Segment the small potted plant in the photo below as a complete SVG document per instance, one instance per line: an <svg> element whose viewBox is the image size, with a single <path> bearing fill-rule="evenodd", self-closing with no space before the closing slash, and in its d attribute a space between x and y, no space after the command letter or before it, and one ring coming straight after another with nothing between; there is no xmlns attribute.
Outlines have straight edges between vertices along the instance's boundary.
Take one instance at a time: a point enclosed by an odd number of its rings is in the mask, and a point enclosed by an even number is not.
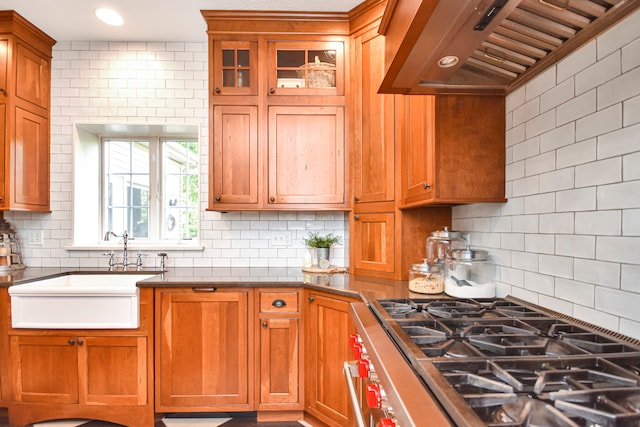
<svg viewBox="0 0 640 427"><path fill-rule="evenodd" d="M330 248L337 244L341 244L342 238L332 233L321 235L317 232L309 232L306 238L302 239L307 247L315 249L317 255L318 265L325 268L329 267L329 258ZM322 265L326 264L326 266Z"/></svg>

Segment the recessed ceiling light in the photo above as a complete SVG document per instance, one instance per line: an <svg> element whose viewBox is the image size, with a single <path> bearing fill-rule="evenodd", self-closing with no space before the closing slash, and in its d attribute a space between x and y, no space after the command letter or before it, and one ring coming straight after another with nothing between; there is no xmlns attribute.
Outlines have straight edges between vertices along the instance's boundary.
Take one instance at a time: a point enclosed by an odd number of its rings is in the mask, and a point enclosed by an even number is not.
<svg viewBox="0 0 640 427"><path fill-rule="evenodd" d="M109 25L115 26L119 26L123 25L124 21L122 17L115 11L111 9L107 8L99 8L95 10L95 15L103 22Z"/></svg>

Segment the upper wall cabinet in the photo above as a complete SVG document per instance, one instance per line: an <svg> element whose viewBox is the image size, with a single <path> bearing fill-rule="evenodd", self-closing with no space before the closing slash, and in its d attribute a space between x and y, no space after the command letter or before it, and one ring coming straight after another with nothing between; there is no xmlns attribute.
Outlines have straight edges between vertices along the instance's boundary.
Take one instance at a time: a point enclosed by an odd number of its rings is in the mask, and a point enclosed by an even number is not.
<svg viewBox="0 0 640 427"><path fill-rule="evenodd" d="M347 67L345 63L348 46L349 22L347 14L222 11L202 11L208 27L210 54L210 134L209 209L222 211L237 210L349 210L347 177L349 164L346 133Z"/></svg>
<svg viewBox="0 0 640 427"><path fill-rule="evenodd" d="M505 105L503 96L460 96L456 95L418 96L401 96L396 106L397 121L403 124L397 129L401 153L401 189L402 195L401 208L438 204L455 204L505 201Z"/></svg>
<svg viewBox="0 0 640 427"><path fill-rule="evenodd" d="M56 42L13 11L0 11L0 210L21 210L50 212L49 180L50 176L49 128L50 86L50 65L53 46Z"/></svg>
<svg viewBox="0 0 640 427"><path fill-rule="evenodd" d="M379 29L387 41L386 57L387 73L381 87L382 92L408 94L505 94L525 83L548 67L566 56L629 14L640 6L639 1L563 0L389 0Z"/></svg>

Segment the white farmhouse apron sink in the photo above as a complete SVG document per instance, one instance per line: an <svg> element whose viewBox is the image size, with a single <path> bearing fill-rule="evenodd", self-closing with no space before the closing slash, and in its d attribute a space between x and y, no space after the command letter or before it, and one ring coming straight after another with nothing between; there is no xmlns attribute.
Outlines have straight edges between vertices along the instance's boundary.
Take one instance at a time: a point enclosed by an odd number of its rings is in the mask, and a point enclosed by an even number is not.
<svg viewBox="0 0 640 427"><path fill-rule="evenodd" d="M10 286L12 328L63 329L134 329L139 327L139 290L135 283L155 275L112 273L110 274L72 274Z"/></svg>

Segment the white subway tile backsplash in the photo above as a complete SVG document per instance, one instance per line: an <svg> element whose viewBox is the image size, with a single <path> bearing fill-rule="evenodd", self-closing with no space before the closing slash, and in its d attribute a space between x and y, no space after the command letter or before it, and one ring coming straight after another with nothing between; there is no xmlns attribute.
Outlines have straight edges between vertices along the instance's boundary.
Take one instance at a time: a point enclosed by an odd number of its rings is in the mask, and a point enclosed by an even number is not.
<svg viewBox="0 0 640 427"><path fill-rule="evenodd" d="M574 212L568 212L564 213L559 213L539 214L539 232L543 234L555 234L557 233L570 234L574 232Z"/></svg>
<svg viewBox="0 0 640 427"><path fill-rule="evenodd" d="M602 135L598 137L597 154L599 159L633 153L639 151L640 151L640 138L637 137L640 133L640 123L632 126L627 127Z"/></svg>
<svg viewBox="0 0 640 427"><path fill-rule="evenodd" d="M631 264L640 264L640 237L620 237L598 236L596 242L596 259L598 260Z"/></svg>
<svg viewBox="0 0 640 427"><path fill-rule="evenodd" d="M554 295L555 289L554 280L553 276L544 275L532 272L525 272L524 279L524 285L525 289L548 295Z"/></svg>
<svg viewBox="0 0 640 427"><path fill-rule="evenodd" d="M635 321L640 321L640 310L637 309L640 305L640 294L636 294L623 291L600 287L596 287L595 308L606 313Z"/></svg>
<svg viewBox="0 0 640 427"><path fill-rule="evenodd" d="M577 95L584 93L596 87L613 79L621 74L621 52L617 50L582 71L578 72L575 76L575 90Z"/></svg>
<svg viewBox="0 0 640 427"><path fill-rule="evenodd" d="M640 293L640 265L623 264L621 270L621 289L630 291L636 293Z"/></svg>
<svg viewBox="0 0 640 427"><path fill-rule="evenodd" d="M591 187L583 188L571 190L560 191L556 193L556 211L560 212L571 211L588 211L595 210L596 206L596 193L595 188Z"/></svg>
<svg viewBox="0 0 640 427"><path fill-rule="evenodd" d="M640 152L636 153L630 154L623 157L623 164L622 169L623 173L622 178L625 181L640 180Z"/></svg>
<svg viewBox="0 0 640 427"><path fill-rule="evenodd" d="M640 181L630 181L621 183L599 186L597 189L597 201L598 209L615 209L636 208L640 208Z"/></svg>
<svg viewBox="0 0 640 427"><path fill-rule="evenodd" d="M525 251L534 253L543 254L553 254L555 251L555 235L533 234L525 234Z"/></svg>
<svg viewBox="0 0 640 427"><path fill-rule="evenodd" d="M512 232L517 233L537 233L539 230L539 215L518 215L512 217Z"/></svg>
<svg viewBox="0 0 640 427"><path fill-rule="evenodd" d="M598 60L607 56L612 52L623 47L629 43L629 41L640 38L640 15L636 12L623 19L620 23L597 38L597 50Z"/></svg>
<svg viewBox="0 0 640 427"><path fill-rule="evenodd" d="M620 288L620 267L619 263L596 261L597 260L576 258L574 261L574 279L583 282L611 288Z"/></svg>
<svg viewBox="0 0 640 427"><path fill-rule="evenodd" d="M576 74L590 66L596 62L597 58L596 42L595 40L588 43L562 60L556 65L557 71L557 82L563 82L567 79L573 78Z"/></svg>
<svg viewBox="0 0 640 427"><path fill-rule="evenodd" d="M597 138L592 139L572 144L568 146L560 148L556 151L557 157L557 166L559 169L577 165L593 161L597 159Z"/></svg>
<svg viewBox="0 0 640 427"><path fill-rule="evenodd" d="M573 278L573 258L569 257L549 255L539 255L539 273L570 279Z"/></svg>
<svg viewBox="0 0 640 427"><path fill-rule="evenodd" d="M579 141L605 134L616 130L622 128L622 108L621 104L615 104L605 109L581 118L576 121L576 140Z"/></svg>
<svg viewBox="0 0 640 427"><path fill-rule="evenodd" d="M539 135L552 129L556 127L555 119L556 115L554 110L550 110L533 118L525 123L525 134L527 138L531 138Z"/></svg>
<svg viewBox="0 0 640 427"><path fill-rule="evenodd" d="M640 96L636 96L628 100L624 101L623 106L623 127L627 127L640 122Z"/></svg>
<svg viewBox="0 0 640 427"><path fill-rule="evenodd" d="M524 196L535 194L539 193L539 176L534 176L513 180L512 185L512 192L511 196L515 197Z"/></svg>
<svg viewBox="0 0 640 427"><path fill-rule="evenodd" d="M619 318L616 316L601 312L590 307L586 307L578 305L574 305L574 307L572 315L576 318L589 323L595 325L614 331L619 331ZM640 336L639 334L634 336Z"/></svg>
<svg viewBox="0 0 640 427"><path fill-rule="evenodd" d="M627 209L623 211L622 224L622 234L626 236L640 236L640 209Z"/></svg>
<svg viewBox="0 0 640 427"><path fill-rule="evenodd" d="M578 187L594 186L619 182L622 180L622 162L621 158L617 157L576 166L575 169L575 186Z"/></svg>
<svg viewBox="0 0 640 427"><path fill-rule="evenodd" d="M622 71L625 72L629 71L636 67L640 66L640 38L622 47Z"/></svg>
<svg viewBox="0 0 640 427"><path fill-rule="evenodd" d="M542 153L562 147L570 145L575 142L575 125L572 121L567 123L541 135L540 136L539 151Z"/></svg>
<svg viewBox="0 0 640 427"><path fill-rule="evenodd" d="M542 174L539 177L538 188L541 193L549 193L547 192L571 189L575 187L575 172L574 168L566 168Z"/></svg>
<svg viewBox="0 0 640 427"><path fill-rule="evenodd" d="M539 98L536 97L524 104L518 107L513 110L513 126L518 125L526 122L537 116L540 112L539 103Z"/></svg>
<svg viewBox="0 0 640 427"><path fill-rule="evenodd" d="M555 296L559 298L582 306L593 307L594 305L595 293L595 289L594 285L561 278L555 278Z"/></svg>
<svg viewBox="0 0 640 427"><path fill-rule="evenodd" d="M555 193L548 193L544 194L538 194L525 197L525 214L533 214L549 212L554 212L556 209L556 202Z"/></svg>
<svg viewBox="0 0 640 427"><path fill-rule="evenodd" d="M570 100L560 105L555 109L556 115L556 121L558 126L564 125L591 114L596 111L596 97L597 93L595 89L594 89ZM549 130L558 129L554 127Z"/></svg>
<svg viewBox="0 0 640 427"><path fill-rule="evenodd" d="M573 308L573 304L567 301L554 297L546 295L541 294L539 298L538 304L553 311L569 315L572 313Z"/></svg>
<svg viewBox="0 0 640 427"><path fill-rule="evenodd" d="M601 210L603 211L575 212L575 233L578 234L603 235L620 235L622 226L622 218L620 210Z"/></svg>
<svg viewBox="0 0 640 427"><path fill-rule="evenodd" d="M526 97L527 101L539 99L540 95L548 91L556 86L556 72L555 67L550 67L550 68L541 73L534 79L529 82L525 85L525 89Z"/></svg>
<svg viewBox="0 0 640 427"><path fill-rule="evenodd" d="M509 250L523 251L525 249L524 244L524 233L504 233L500 235L500 248L504 249Z"/></svg>
<svg viewBox="0 0 640 427"><path fill-rule="evenodd" d="M512 262L511 267L522 270L527 271L532 271L537 272L539 264L539 255L535 253L527 252L514 251L512 254Z"/></svg>
<svg viewBox="0 0 640 427"><path fill-rule="evenodd" d="M640 94L640 68L636 68L626 73L619 77L608 82L597 89L598 93L598 109L606 108L611 105L619 103L636 95Z"/></svg>
<svg viewBox="0 0 640 427"><path fill-rule="evenodd" d="M555 170L556 166L555 161L556 159L555 152L548 152L534 157L530 157L525 160L525 170L526 176L537 175L554 170Z"/></svg>
<svg viewBox="0 0 640 427"><path fill-rule="evenodd" d="M517 144L513 146L513 160L514 162L522 160L536 156L540 153L540 138L534 137Z"/></svg>
<svg viewBox="0 0 640 427"><path fill-rule="evenodd" d="M592 259L595 255L595 243L596 239L595 236L558 234L560 235L556 235L556 248L555 252L557 255L572 256L576 258L587 258Z"/></svg>
<svg viewBox="0 0 640 427"><path fill-rule="evenodd" d="M574 85L574 79L571 78L566 80L557 86L551 88L545 93L541 94L540 99L540 106L539 108L541 112L545 112L566 102L573 98L575 96Z"/></svg>

